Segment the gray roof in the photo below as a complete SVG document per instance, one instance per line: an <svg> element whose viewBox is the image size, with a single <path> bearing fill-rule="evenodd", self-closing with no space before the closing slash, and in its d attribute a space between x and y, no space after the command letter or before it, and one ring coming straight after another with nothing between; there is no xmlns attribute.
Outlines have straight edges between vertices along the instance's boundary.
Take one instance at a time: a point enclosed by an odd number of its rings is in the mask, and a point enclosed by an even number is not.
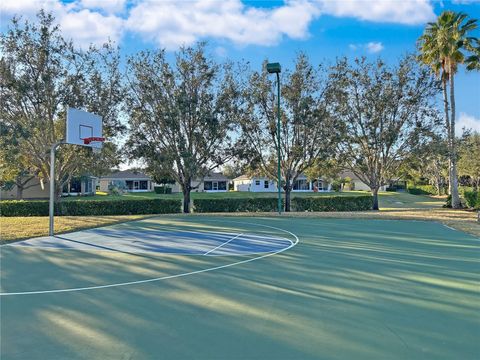
<svg viewBox="0 0 480 360"><path fill-rule="evenodd" d="M129 179L133 179L152 180L149 176L142 172L130 170L122 170L124 171L120 171L112 173L111 174L100 177L100 180L105 179L114 179L119 180L126 179L131 180Z"/></svg>
<svg viewBox="0 0 480 360"><path fill-rule="evenodd" d="M204 181L209 181L214 180L218 181L218 180L223 181L227 181L231 180L220 172L216 173L211 173L207 175L204 177Z"/></svg>

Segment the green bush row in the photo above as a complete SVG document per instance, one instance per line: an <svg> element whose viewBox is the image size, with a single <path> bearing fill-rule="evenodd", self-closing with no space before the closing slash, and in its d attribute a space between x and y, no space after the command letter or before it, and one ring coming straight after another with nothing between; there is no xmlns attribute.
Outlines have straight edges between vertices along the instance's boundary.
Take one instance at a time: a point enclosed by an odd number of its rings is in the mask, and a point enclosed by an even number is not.
<svg viewBox="0 0 480 360"><path fill-rule="evenodd" d="M311 197L298 197L292 199L292 209L296 211L358 211L371 210L373 206L373 197L370 195L364 195L360 196L333 196Z"/></svg>
<svg viewBox="0 0 480 360"><path fill-rule="evenodd" d="M145 200L119 200L115 201L107 200L84 200L60 202L55 205L55 215L72 216L117 215L144 214L158 214L177 213L181 212L181 200L171 199L147 199ZM291 202L292 211L354 211L371 210L373 203L373 198L369 195L365 196L338 196L304 197L293 198ZM195 212L201 213L216 212L270 212L277 211L277 198L243 198L221 199L194 199L193 203ZM7 200L0 202L0 216L48 216L48 201L26 201ZM282 207L285 205L282 200Z"/></svg>
<svg viewBox="0 0 480 360"><path fill-rule="evenodd" d="M476 209L480 209L480 192L478 191L464 191L463 196L465 200L467 207Z"/></svg>
<svg viewBox="0 0 480 360"><path fill-rule="evenodd" d="M278 201L276 198L221 198L217 199L194 199L193 201L194 211L199 213L218 212L266 212L277 211ZM282 208L283 206L283 200L282 202Z"/></svg>
<svg viewBox="0 0 480 360"><path fill-rule="evenodd" d="M409 193L415 195L433 195L437 194L437 191L435 187L431 185L418 185L414 187L409 187L408 190Z"/></svg>
<svg viewBox="0 0 480 360"><path fill-rule="evenodd" d="M181 201L170 199L148 199L144 200L120 200L114 201L108 200L102 201L84 200L60 202L55 205L55 215L72 216L114 215L149 214L156 214L177 213L181 212ZM0 212L1 216L48 216L49 212L49 208L48 201L22 201L9 200L7 201L0 201Z"/></svg>
<svg viewBox="0 0 480 360"><path fill-rule="evenodd" d="M369 195L364 196L332 196L310 197L296 197L291 200L291 205L292 211L356 211L371 210L373 205L373 197ZM241 199L193 199L194 211L199 213L218 212L270 212L277 211L277 199L273 198L243 198ZM282 200L282 206L284 205Z"/></svg>

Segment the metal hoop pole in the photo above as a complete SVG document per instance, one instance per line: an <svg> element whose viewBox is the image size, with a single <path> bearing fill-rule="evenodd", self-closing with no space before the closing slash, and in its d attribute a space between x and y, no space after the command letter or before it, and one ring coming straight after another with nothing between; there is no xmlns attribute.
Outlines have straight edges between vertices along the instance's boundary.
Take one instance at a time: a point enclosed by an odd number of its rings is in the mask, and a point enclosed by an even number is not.
<svg viewBox="0 0 480 360"><path fill-rule="evenodd" d="M60 140L59 142L53 144L50 150L50 184L49 207L49 236L54 236L54 209L55 187L55 154L56 148L60 145L64 143L64 140Z"/></svg>

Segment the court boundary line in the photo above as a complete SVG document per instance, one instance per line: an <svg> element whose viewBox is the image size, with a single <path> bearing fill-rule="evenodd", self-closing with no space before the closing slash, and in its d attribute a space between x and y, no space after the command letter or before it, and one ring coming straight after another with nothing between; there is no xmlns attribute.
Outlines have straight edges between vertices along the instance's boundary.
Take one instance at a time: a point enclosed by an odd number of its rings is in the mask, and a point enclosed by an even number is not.
<svg viewBox="0 0 480 360"><path fill-rule="evenodd" d="M241 222L231 221L240 224L246 224L274 229L291 235L296 239L294 241L287 239L290 243L289 246L274 252L268 253L261 256L232 263L213 267L211 268L203 269L180 274L170 275L160 277L141 280L127 282L93 286L82 287L62 289L43 290L35 291L14 292L0 293L0 296L36 295L44 294L61 293L75 292L111 288L133 285L143 284L153 282L188 276L236 266L258 260L281 253L295 246L299 243L299 239L297 235L287 230L272 226L246 222Z"/></svg>
<svg viewBox="0 0 480 360"><path fill-rule="evenodd" d="M227 244L245 234L241 233L239 234L238 234L232 238L223 243L212 249L203 254L205 256L214 251L222 247Z"/></svg>

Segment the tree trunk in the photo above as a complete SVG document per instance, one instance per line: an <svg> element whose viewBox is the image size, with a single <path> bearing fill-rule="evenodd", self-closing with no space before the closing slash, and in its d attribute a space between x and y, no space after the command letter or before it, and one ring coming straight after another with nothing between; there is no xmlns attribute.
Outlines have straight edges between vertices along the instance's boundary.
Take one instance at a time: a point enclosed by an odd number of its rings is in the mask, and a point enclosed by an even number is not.
<svg viewBox="0 0 480 360"><path fill-rule="evenodd" d="M378 194L379 188L377 187L373 188L372 189L373 201L373 205L372 210L379 210Z"/></svg>
<svg viewBox="0 0 480 360"><path fill-rule="evenodd" d="M191 182L189 178L183 185L182 183L183 201L183 213L190 213L190 204Z"/></svg>
<svg viewBox="0 0 480 360"><path fill-rule="evenodd" d="M451 132L450 128L449 109L448 97L447 88L447 79L444 77L442 77L442 90L444 105L445 120L445 124L447 132L447 137L449 156L448 160L449 166L449 174L450 176L450 172L451 166L450 167L452 157L451 154ZM449 175L448 190L448 194L451 194L451 179Z"/></svg>
<svg viewBox="0 0 480 360"><path fill-rule="evenodd" d="M291 198L291 186L288 186L288 184L285 188L285 206L284 208L285 212L290 212Z"/></svg>
<svg viewBox="0 0 480 360"><path fill-rule="evenodd" d="M437 178L437 192L438 196L441 196L442 194L442 183L441 178Z"/></svg>
<svg viewBox="0 0 480 360"><path fill-rule="evenodd" d="M455 109L454 80L454 75L452 71L450 71L450 90L451 120L450 127L451 147L450 156L451 154L450 173L450 178L452 202L452 208L460 208L461 206L458 190L457 167L456 150L455 127Z"/></svg>
<svg viewBox="0 0 480 360"><path fill-rule="evenodd" d="M185 191L184 189L183 194L183 213L190 213L190 190Z"/></svg>
<svg viewBox="0 0 480 360"><path fill-rule="evenodd" d="M16 187L16 199L18 200L22 200L23 198L23 186L18 184L17 182Z"/></svg>

